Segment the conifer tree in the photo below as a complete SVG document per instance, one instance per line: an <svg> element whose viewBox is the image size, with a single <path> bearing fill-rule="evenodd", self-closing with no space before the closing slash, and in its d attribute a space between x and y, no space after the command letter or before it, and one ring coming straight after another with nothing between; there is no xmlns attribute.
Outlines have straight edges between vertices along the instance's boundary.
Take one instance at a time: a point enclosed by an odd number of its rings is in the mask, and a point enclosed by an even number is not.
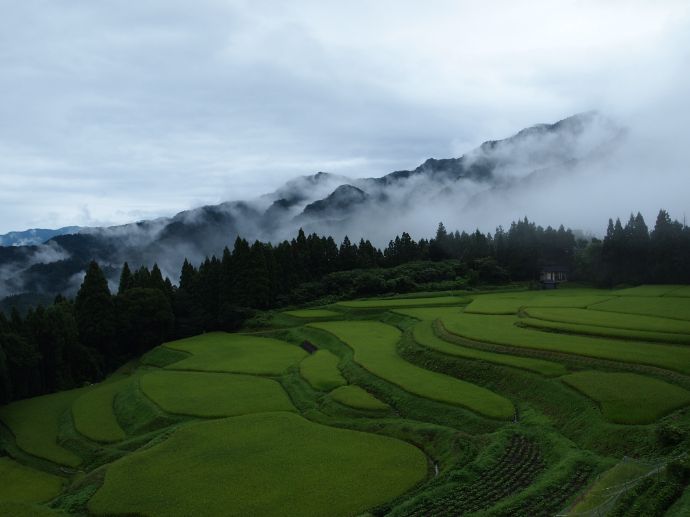
<svg viewBox="0 0 690 517"><path fill-rule="evenodd" d="M120 277L118 289L118 294L122 294L128 289L132 287L132 275L131 271L127 262L125 262L123 266L122 271Z"/></svg>

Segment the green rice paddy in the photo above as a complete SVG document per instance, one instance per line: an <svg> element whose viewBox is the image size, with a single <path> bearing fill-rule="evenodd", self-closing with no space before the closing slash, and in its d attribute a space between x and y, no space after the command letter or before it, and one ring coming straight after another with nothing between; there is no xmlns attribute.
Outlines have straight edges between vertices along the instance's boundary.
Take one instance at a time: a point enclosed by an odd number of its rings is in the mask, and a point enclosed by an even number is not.
<svg viewBox="0 0 690 517"><path fill-rule="evenodd" d="M127 378L118 380L103 383L86 392L75 400L71 407L75 428L86 437L98 442L116 442L124 439L126 435L115 417L113 405L115 396L121 391L126 384L134 380Z"/></svg>
<svg viewBox="0 0 690 517"><path fill-rule="evenodd" d="M624 424L642 424L652 422L672 411L690 404L690 392L674 385L650 377L629 373L615 373L591 371L583 371L564 376L563 381L598 403L604 416L612 422Z"/></svg>
<svg viewBox="0 0 690 517"><path fill-rule="evenodd" d="M662 297L640 297L627 296L615 298L591 305L588 308L593 310L637 315L652 316L690 321L690 298L683 298L666 296Z"/></svg>
<svg viewBox="0 0 690 517"><path fill-rule="evenodd" d="M317 350L314 354L307 357L300 364L300 373L311 385L314 389L324 391L330 391L347 383L338 369L339 358L326 350Z"/></svg>
<svg viewBox="0 0 690 517"><path fill-rule="evenodd" d="M552 309L536 308L528 308L525 313L530 317L543 320L622 329L661 333L680 334L690 335L690 321L676 320L650 316L616 313L610 313L601 311L572 308L556 308Z"/></svg>
<svg viewBox="0 0 690 517"><path fill-rule="evenodd" d="M274 339L238 334L231 334L219 332L214 332L165 344L170 349L191 353L191 357L172 364L167 368L178 370L186 370L209 371L269 375L280 375L289 367L296 364L306 356L306 352L296 346Z"/></svg>
<svg viewBox="0 0 690 517"><path fill-rule="evenodd" d="M451 333L473 340L502 345L564 353L624 362L655 366L684 373L690 373L690 348L680 345L653 344L564 334L557 334L517 327L518 318L506 316L463 314L441 318L445 327Z"/></svg>
<svg viewBox="0 0 690 517"><path fill-rule="evenodd" d="M51 499L58 495L63 485L63 480L59 477L27 467L7 457L2 457L0 461L0 501L15 503L40 503Z"/></svg>
<svg viewBox="0 0 690 517"><path fill-rule="evenodd" d="M275 380L238 374L162 371L145 374L141 379L141 389L148 397L165 411L170 413L202 417L223 417L270 411L294 411L293 406L283 388Z"/></svg>
<svg viewBox="0 0 690 517"><path fill-rule="evenodd" d="M179 429L166 441L147 450L129 455L108 468L104 485L89 502L89 510L98 515L140 513L153 517L162 516L217 515L238 516L257 515L266 516L309 515L350 516L360 514L403 493L426 477L427 461L423 453L412 445L387 437L315 424L297 415L286 413L264 413L189 425Z"/></svg>
<svg viewBox="0 0 690 517"><path fill-rule="evenodd" d="M330 310L326 309L304 309L300 310L285 311L283 314L298 318L312 319L327 318L336 318L342 314L335 311Z"/></svg>
<svg viewBox="0 0 690 517"><path fill-rule="evenodd" d="M512 355L489 352L451 343L436 336L433 330L432 321L422 321L413 328L413 336L417 343L444 354L503 365L528 370L547 376L557 376L567 373L567 369L561 364L545 360L521 357Z"/></svg>
<svg viewBox="0 0 690 517"><path fill-rule="evenodd" d="M71 451L59 445L58 440L60 425L60 420L70 409L75 400L89 388L65 391L19 401L0 408L0 418L10 429L15 436L17 445L22 449L30 454L65 466L76 467L82 462L81 458Z"/></svg>
<svg viewBox="0 0 690 517"><path fill-rule="evenodd" d="M468 303L469 299L461 297L449 296L443 296L441 297L407 298L377 299L361 300L342 302L337 304L342 307L360 309L379 308L414 307L431 306L462 305Z"/></svg>
<svg viewBox="0 0 690 517"><path fill-rule="evenodd" d="M0 516L113 515L182 516L190 515L411 516L442 515L572 515L572 511L605 515L613 509L609 494L615 489L620 499L645 500L644 511L669 500L668 517L688 515L690 488L674 485L663 465L683 457L690 443L690 286L643 286L624 290L568 289L487 293L431 293L339 303L337 310L311 309L261 314L262 331L251 334L210 333L165 344L99 384L0 406ZM307 340L318 349L310 356L299 345ZM631 463L626 457L645 458Z"/></svg>
<svg viewBox="0 0 690 517"><path fill-rule="evenodd" d="M342 386L334 390L330 393L331 398L337 402L356 409L375 410L384 410L389 409L389 406L358 386L351 385Z"/></svg>
<svg viewBox="0 0 690 517"><path fill-rule="evenodd" d="M309 326L330 332L354 350L354 360L372 373L416 395L445 403L463 406L482 415L498 419L510 419L514 413L513 405L509 400L484 388L461 380L424 369L405 361L397 354L396 346L401 337L400 331L393 327L379 322L359 321L313 323Z"/></svg>

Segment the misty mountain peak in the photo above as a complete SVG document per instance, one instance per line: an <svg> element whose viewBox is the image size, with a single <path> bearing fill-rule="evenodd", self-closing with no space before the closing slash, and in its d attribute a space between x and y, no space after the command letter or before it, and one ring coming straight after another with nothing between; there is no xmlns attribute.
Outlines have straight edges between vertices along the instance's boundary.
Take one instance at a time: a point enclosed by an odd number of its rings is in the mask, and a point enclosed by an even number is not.
<svg viewBox="0 0 690 517"><path fill-rule="evenodd" d="M303 212L304 215L320 215L322 214L333 215L338 212L345 212L356 206L361 204L368 200L369 195L361 189L350 184L345 184L339 186L330 194L325 198L314 202L306 206Z"/></svg>

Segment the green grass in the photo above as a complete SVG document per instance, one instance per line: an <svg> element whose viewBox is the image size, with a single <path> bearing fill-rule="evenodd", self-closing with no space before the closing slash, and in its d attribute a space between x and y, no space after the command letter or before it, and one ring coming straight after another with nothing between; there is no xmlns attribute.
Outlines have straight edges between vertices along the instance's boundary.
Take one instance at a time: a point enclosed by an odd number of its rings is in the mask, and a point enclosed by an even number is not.
<svg viewBox="0 0 690 517"><path fill-rule="evenodd" d="M690 297L690 286L686 285L675 289L666 294L665 296L670 297Z"/></svg>
<svg viewBox="0 0 690 517"><path fill-rule="evenodd" d="M649 284L635 287L612 291L612 294L619 296L650 297L656 297L668 295L680 287L679 285L650 285Z"/></svg>
<svg viewBox="0 0 690 517"><path fill-rule="evenodd" d="M465 312L476 314L499 315L510 315L517 314L522 307L579 307L584 308L592 304L609 299L610 295L601 292L595 293L590 290L571 289L573 290L559 290L547 292L540 292L530 291L512 294L489 294L478 296L466 307Z"/></svg>
<svg viewBox="0 0 690 517"><path fill-rule="evenodd" d="M348 322L335 322L313 323L309 326L330 332L353 349L355 361L370 372L386 380L415 395L450 404L462 406L484 416L499 419L511 419L514 413L513 405L509 400L491 391L476 385L418 367L404 360L397 354L396 346L401 338L401 332L394 327L379 322L363 321L350 321Z"/></svg>
<svg viewBox="0 0 690 517"><path fill-rule="evenodd" d="M342 315L341 313L335 311L324 309L305 309L301 310L284 311L283 314L299 318L329 318L338 317Z"/></svg>
<svg viewBox="0 0 690 517"><path fill-rule="evenodd" d="M270 411L290 411L295 409L287 395L279 383L271 379L236 374L162 371L145 374L141 379L141 390L164 411L171 413L202 417L223 417Z"/></svg>
<svg viewBox="0 0 690 517"><path fill-rule="evenodd" d="M38 503L50 500L57 496L61 490L63 481L61 478L25 466L7 457L2 457L0 461L0 501L4 502L25 503Z"/></svg>
<svg viewBox="0 0 690 517"><path fill-rule="evenodd" d="M330 393L331 398L337 402L356 409L375 410L384 410L389 409L389 406L358 386L351 385L342 386L334 390Z"/></svg>
<svg viewBox="0 0 690 517"><path fill-rule="evenodd" d="M562 364L538 359L527 358L505 354L489 352L484 351L451 343L442 339L434 334L432 321L422 321L414 327L413 334L415 341L424 346L444 354L474 360L479 360L518 368L538 373L547 376L557 376L566 374L567 370Z"/></svg>
<svg viewBox="0 0 690 517"><path fill-rule="evenodd" d="M650 467L631 462L624 461L617 464L602 474L585 493L582 499L571 510L573 514L584 513L592 510L604 503L616 492L629 483L641 477L650 471Z"/></svg>
<svg viewBox="0 0 690 517"><path fill-rule="evenodd" d="M508 346L567 353L596 358L655 366L685 373L690 373L690 347L636 342L545 332L517 327L518 318L509 316L464 314L447 315L441 318L445 327L449 332L471 340Z"/></svg>
<svg viewBox="0 0 690 517"><path fill-rule="evenodd" d="M72 413L75 427L81 434L94 441L107 443L121 441L127 436L119 424L114 413L113 404L115 396L121 391L128 382L133 382L130 377L102 383L77 398L72 406Z"/></svg>
<svg viewBox="0 0 690 517"><path fill-rule="evenodd" d="M304 359L300 364L300 373L304 379L308 381L314 389L325 391L330 391L347 383L338 368L339 358L327 350L318 350L313 354Z"/></svg>
<svg viewBox="0 0 690 517"><path fill-rule="evenodd" d="M66 466L75 467L83 461L74 453L58 445L59 421L63 414L68 411L75 400L90 388L81 388L28 399L16 402L0 408L0 418L12 431L19 447L28 453Z"/></svg>
<svg viewBox="0 0 690 517"><path fill-rule="evenodd" d="M406 307L429 306L460 305L468 303L469 299L467 298L451 296L443 296L441 297L405 298L377 299L360 300L340 302L337 305L349 308L387 308Z"/></svg>
<svg viewBox="0 0 690 517"><path fill-rule="evenodd" d="M45 506L40 506L35 504L0 501L0 517L55 517L64 516L68 515L60 511L49 508Z"/></svg>
<svg viewBox="0 0 690 517"><path fill-rule="evenodd" d="M166 441L145 451L132 454L112 464L107 471L104 485L89 502L89 510L97 514L123 514L132 513L168 517L196 515L260 516L310 515L349 516L358 515L407 491L426 477L427 461L423 453L412 445L387 437L319 425L291 413L267 413L188 425L179 429Z"/></svg>
<svg viewBox="0 0 690 517"><path fill-rule="evenodd" d="M683 334L690 336L690 321L685 321L649 316L607 312L575 308L554 308L550 309L540 308L528 308L525 313L530 317L550 321L595 326L660 333Z"/></svg>
<svg viewBox="0 0 690 517"><path fill-rule="evenodd" d="M690 335L686 334L676 334L661 332L654 332L639 330L630 330L622 328L614 328L610 327L553 321L528 317L519 319L519 325L535 329L608 338L610 337L623 339L654 342L690 345Z"/></svg>
<svg viewBox="0 0 690 517"><path fill-rule="evenodd" d="M638 424L651 423L663 416L675 410L690 404L690 392L671 384L653 378L631 373L610 373L594 371L583 371L564 376L562 380L598 403L605 418L615 423L628 424Z"/></svg>
<svg viewBox="0 0 690 517"><path fill-rule="evenodd" d="M194 337L168 343L163 345L175 350L189 352L192 356L170 365L168 369L227 372L266 375L280 375L289 367L297 363L308 354L299 347L274 339L238 334L231 334L219 332L213 332Z"/></svg>
<svg viewBox="0 0 690 517"><path fill-rule="evenodd" d="M690 298L658 297L639 297L627 296L612 299L604 302L591 305L589 308L594 310L618 313L634 314L684 320L690 320Z"/></svg>

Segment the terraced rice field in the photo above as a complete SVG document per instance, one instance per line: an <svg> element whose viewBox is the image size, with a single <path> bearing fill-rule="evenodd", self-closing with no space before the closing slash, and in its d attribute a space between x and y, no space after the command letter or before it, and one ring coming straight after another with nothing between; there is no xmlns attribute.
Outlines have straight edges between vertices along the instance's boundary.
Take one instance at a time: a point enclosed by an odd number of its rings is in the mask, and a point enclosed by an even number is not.
<svg viewBox="0 0 690 517"><path fill-rule="evenodd" d="M0 458L0 501L15 503L40 503L51 499L58 495L63 485L63 480L59 477L42 472L25 466L9 458Z"/></svg>
<svg viewBox="0 0 690 517"><path fill-rule="evenodd" d="M422 321L413 328L413 335L416 342L431 349L447 355L488 362L532 371L547 376L557 376L567 373L567 369L561 364L555 362L511 355L488 352L469 347L451 343L436 336L434 332L432 321Z"/></svg>
<svg viewBox="0 0 690 517"><path fill-rule="evenodd" d="M414 307L435 306L460 305L466 304L470 301L468 298L451 296L443 296L441 297L409 298L377 299L363 300L340 302L337 304L342 307L359 309L380 308Z"/></svg>
<svg viewBox="0 0 690 517"><path fill-rule="evenodd" d="M562 334L555 334L517 327L518 318L507 316L465 314L442 317L443 324L449 332L468 339L508 346L564 353L602 359L654 366L684 373L690 375L690 348L680 345L654 344Z"/></svg>
<svg viewBox="0 0 690 517"><path fill-rule="evenodd" d="M690 404L690 392L674 385L650 377L629 373L614 373L590 371L583 371L564 376L563 381L589 397L600 405L603 415L612 422L627 424L641 424L653 422L666 414Z"/></svg>
<svg viewBox="0 0 690 517"><path fill-rule="evenodd" d="M344 516L357 515L406 491L425 478L427 466L424 454L412 445L387 437L319 425L290 413L266 413L194 424L180 428L166 441L142 452L131 454L108 468L104 485L89 502L89 509L96 514L141 512L151 516L226 515L247 516L321 515ZM185 476L171 476L170 472L185 472Z"/></svg>
<svg viewBox="0 0 690 517"><path fill-rule="evenodd" d="M75 400L71 407L75 428L86 437L97 442L115 442L123 440L126 436L115 415L113 405L115 396L120 392L127 383L133 382L135 380L128 378L103 383L86 392Z"/></svg>
<svg viewBox="0 0 690 517"><path fill-rule="evenodd" d="M286 311L283 313L293 317L299 318L310 319L333 318L339 317L342 314L335 311L325 309L306 309L302 310L298 310Z"/></svg>
<svg viewBox="0 0 690 517"><path fill-rule="evenodd" d="M358 386L351 385L342 386L334 390L330 393L330 397L334 400L344 405L358 409L373 410L380 411L389 409L389 406Z"/></svg>
<svg viewBox="0 0 690 517"><path fill-rule="evenodd" d="M398 355L395 347L401 338L401 333L396 328L377 322L330 322L326 323L313 323L309 326L330 332L354 350L354 360L370 372L390 382L415 395L450 404L459 405L491 418L508 419L514 415L514 409L510 401L486 389L467 382L427 370L407 362Z"/></svg>
<svg viewBox="0 0 690 517"><path fill-rule="evenodd" d="M239 374L162 371L145 374L141 379L141 389L148 397L165 411L170 413L202 417L223 417L270 411L291 411L295 410L287 395L279 383L274 380Z"/></svg>
<svg viewBox="0 0 690 517"><path fill-rule="evenodd" d="M640 297L627 296L615 298L591 305L588 308L592 310L619 313L677 319L686 321L690 321L690 298L682 298L666 296L662 297Z"/></svg>
<svg viewBox="0 0 690 517"><path fill-rule="evenodd" d="M330 391L347 383L338 369L339 358L327 350L318 350L303 360L300 364L300 373L311 385L315 389L323 391Z"/></svg>
<svg viewBox="0 0 690 517"><path fill-rule="evenodd" d="M32 455L60 464L71 467L76 467L83 461L80 457L57 443L61 419L67 414L75 400L88 390L86 388L61 392L16 402L0 408L0 418L10 429L15 436L17 445L22 449Z"/></svg>
<svg viewBox="0 0 690 517"><path fill-rule="evenodd" d="M275 330L248 334L210 333L165 344L147 353L129 375L117 374L97 385L13 403L0 408L0 450L11 456L0 457L0 516L113 515L183 516L190 515L249 515L506 516L600 515L685 517L690 509L690 483L674 478L690 447L690 341L690 299L687 286L647 286L624 290L564 289L553 292L517 291L454 296L451 292L339 303L336 308L308 309L263 315ZM310 356L299 345L308 340L318 349ZM645 458L632 464L625 457Z"/></svg>
<svg viewBox="0 0 690 517"><path fill-rule="evenodd" d="M275 339L237 334L231 334L219 332L214 332L192 338L169 343L164 346L174 350L186 352L192 355L188 358L170 365L169 369L225 372L267 375L280 375L289 367L296 364L306 356L306 352L297 347Z"/></svg>

